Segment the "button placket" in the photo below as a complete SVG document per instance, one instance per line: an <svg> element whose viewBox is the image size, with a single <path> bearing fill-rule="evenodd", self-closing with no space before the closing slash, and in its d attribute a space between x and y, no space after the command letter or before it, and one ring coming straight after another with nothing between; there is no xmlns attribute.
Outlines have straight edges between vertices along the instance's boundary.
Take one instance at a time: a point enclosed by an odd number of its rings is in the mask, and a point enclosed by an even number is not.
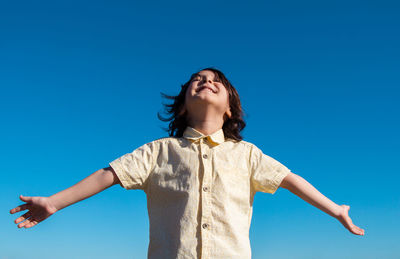
<svg viewBox="0 0 400 259"><path fill-rule="evenodd" d="M209 192L209 188L211 179L211 157L209 153L209 148L206 143L206 139L202 138L200 142L201 161L204 169L202 182L201 184L203 192L200 193L201 197L202 207L202 214L201 225L202 229L201 233L202 237L202 254L201 258L206 258L208 253L210 242L210 237L211 235L210 230L212 227L211 222L212 224L211 217L211 204Z"/></svg>

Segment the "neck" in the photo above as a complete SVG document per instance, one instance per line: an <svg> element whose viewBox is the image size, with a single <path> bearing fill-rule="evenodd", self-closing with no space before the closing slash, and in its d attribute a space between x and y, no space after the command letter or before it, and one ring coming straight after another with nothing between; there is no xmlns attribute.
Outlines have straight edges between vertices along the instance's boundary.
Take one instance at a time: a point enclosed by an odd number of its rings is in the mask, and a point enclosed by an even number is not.
<svg viewBox="0 0 400 259"><path fill-rule="evenodd" d="M205 135L209 135L217 131L222 128L224 122L222 118L216 117L206 116L202 116L204 117L192 117L189 121L189 126L195 129Z"/></svg>

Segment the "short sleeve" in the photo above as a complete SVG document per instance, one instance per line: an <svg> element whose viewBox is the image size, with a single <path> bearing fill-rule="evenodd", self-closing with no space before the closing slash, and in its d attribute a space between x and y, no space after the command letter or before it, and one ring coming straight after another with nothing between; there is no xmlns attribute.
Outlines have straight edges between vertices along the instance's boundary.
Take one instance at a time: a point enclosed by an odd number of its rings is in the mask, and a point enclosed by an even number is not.
<svg viewBox="0 0 400 259"><path fill-rule="evenodd" d="M149 176L154 167L155 157L156 153L158 152L157 147L154 141L143 145L133 151L122 156L109 163L109 165L113 168L121 183L121 186L126 189L140 189L144 190Z"/></svg>
<svg viewBox="0 0 400 259"><path fill-rule="evenodd" d="M278 188L282 181L291 171L291 170L273 158L263 153L259 148L252 144L250 155L251 175L251 181L253 188L256 193L257 191L274 194Z"/></svg>

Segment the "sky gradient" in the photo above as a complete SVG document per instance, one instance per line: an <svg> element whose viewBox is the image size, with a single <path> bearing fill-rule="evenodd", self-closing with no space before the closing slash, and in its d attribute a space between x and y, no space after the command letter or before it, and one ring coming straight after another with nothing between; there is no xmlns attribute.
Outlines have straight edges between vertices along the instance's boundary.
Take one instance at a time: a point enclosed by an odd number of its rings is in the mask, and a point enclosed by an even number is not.
<svg viewBox="0 0 400 259"><path fill-rule="evenodd" d="M163 110L161 93L176 94L192 73L204 67L213 66L223 71L238 91L246 116L247 125L243 132L244 140L254 143L266 154L276 159L307 180L335 203L351 205L350 214L355 224L365 229L365 236L353 236L337 221L284 189L272 194L256 193L250 236L253 259L274 259L400 258L399 237L400 197L399 193L400 97L400 5L395 1L281 1L277 2L255 1L171 1L142 2L120 1L28 1L8 2L0 4L0 84L2 100L0 104L0 160L2 167L0 186L0 224L1 228L0 259L109 258L134 259L146 258L148 242L148 221L145 192L138 190L128 191L116 185L92 197L64 209L33 228L20 230L13 222L21 213L10 215L9 210L21 204L18 196L49 196L71 186L115 159L154 139L167 136L163 129L167 124L158 120L156 113Z"/></svg>

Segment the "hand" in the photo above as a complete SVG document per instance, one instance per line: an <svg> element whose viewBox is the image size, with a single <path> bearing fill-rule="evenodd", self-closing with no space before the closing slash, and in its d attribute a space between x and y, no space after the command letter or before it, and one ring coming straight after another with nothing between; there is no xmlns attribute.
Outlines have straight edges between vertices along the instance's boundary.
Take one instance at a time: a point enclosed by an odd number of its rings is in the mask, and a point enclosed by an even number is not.
<svg viewBox="0 0 400 259"><path fill-rule="evenodd" d="M58 211L52 202L50 198L46 197L28 197L20 195L20 199L26 203L15 208L9 211L13 214L20 211L27 210L29 211L24 214L13 222L17 224L22 221L24 221L18 225L18 228L23 228L21 227L29 228L35 225L44 220L53 214Z"/></svg>
<svg viewBox="0 0 400 259"><path fill-rule="evenodd" d="M353 224L351 219L348 214L348 212L350 208L350 206L346 205L341 205L340 208L338 215L336 217L343 225L345 227L352 233L358 235L364 235L364 229L362 229L358 227Z"/></svg>

